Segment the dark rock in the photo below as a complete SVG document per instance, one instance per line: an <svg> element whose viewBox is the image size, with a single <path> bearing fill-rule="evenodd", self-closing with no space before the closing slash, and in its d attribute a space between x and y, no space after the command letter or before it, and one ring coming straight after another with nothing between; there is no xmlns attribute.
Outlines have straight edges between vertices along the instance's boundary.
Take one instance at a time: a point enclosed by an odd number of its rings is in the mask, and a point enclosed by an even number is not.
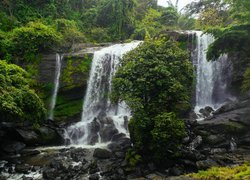
<svg viewBox="0 0 250 180"><path fill-rule="evenodd" d="M228 151L224 148L213 148L215 149L211 149L210 152L212 154L225 153Z"/></svg>
<svg viewBox="0 0 250 180"><path fill-rule="evenodd" d="M222 142L226 140L224 137L225 136L219 135L210 135L206 138L206 142L210 144L210 145L214 145Z"/></svg>
<svg viewBox="0 0 250 180"><path fill-rule="evenodd" d="M39 171L41 168L38 166L33 166L31 170L34 172Z"/></svg>
<svg viewBox="0 0 250 180"><path fill-rule="evenodd" d="M17 154L18 153L26 147L26 145L24 143L20 142L13 141L11 142L7 142L9 143L2 144L2 150L6 152L7 153L13 154L13 153Z"/></svg>
<svg viewBox="0 0 250 180"><path fill-rule="evenodd" d="M146 175L146 179L151 180L155 180L155 179L159 180L163 180L164 178L165 177L155 174L148 174L150 175Z"/></svg>
<svg viewBox="0 0 250 180"><path fill-rule="evenodd" d="M202 137L201 136L197 136L190 144L189 146L191 150L192 149L193 150L200 146L202 142Z"/></svg>
<svg viewBox="0 0 250 180"><path fill-rule="evenodd" d="M120 134L116 134L112 137L111 141L116 142L116 141L120 141L122 138L126 137L126 135L122 133L118 133Z"/></svg>
<svg viewBox="0 0 250 180"><path fill-rule="evenodd" d="M38 131L39 139L39 144L54 145L59 145L63 143L61 142L65 142L64 141L61 136L57 133L57 131L48 127L44 126L40 127L37 131Z"/></svg>
<svg viewBox="0 0 250 180"><path fill-rule="evenodd" d="M199 111L203 116L204 117L209 117L214 110L210 107L208 106L203 109L200 109Z"/></svg>
<svg viewBox="0 0 250 180"><path fill-rule="evenodd" d="M170 174L174 176L178 176L184 173L183 172L179 167L174 167L170 169L169 172Z"/></svg>
<svg viewBox="0 0 250 180"><path fill-rule="evenodd" d="M120 140L119 143L122 147L122 148L126 150L126 149L131 147L131 142L129 138L124 138Z"/></svg>
<svg viewBox="0 0 250 180"><path fill-rule="evenodd" d="M90 144L93 145L97 142L98 142L98 133L100 130L100 124L97 119L96 117L89 125L90 136L88 141L89 141Z"/></svg>
<svg viewBox="0 0 250 180"><path fill-rule="evenodd" d="M150 171L155 171L156 169L156 165L155 167L154 163L150 163L149 162L148 167Z"/></svg>
<svg viewBox="0 0 250 180"><path fill-rule="evenodd" d="M112 137L116 134L118 133L118 131L113 124L107 124L107 125L103 127L100 131L100 135L102 140L102 142L106 142L111 141Z"/></svg>
<svg viewBox="0 0 250 180"><path fill-rule="evenodd" d="M200 170L204 170L214 166L218 166L218 165L215 161L211 159L206 159L208 160L197 161L196 164L198 169Z"/></svg>
<svg viewBox="0 0 250 180"><path fill-rule="evenodd" d="M99 180L100 178L101 177L97 174L92 174L89 176L89 180Z"/></svg>
<svg viewBox="0 0 250 180"><path fill-rule="evenodd" d="M128 123L129 121L127 116L124 116L124 127L128 132Z"/></svg>
<svg viewBox="0 0 250 180"><path fill-rule="evenodd" d="M57 177L58 177L58 173L56 169L54 168L47 168L43 170L43 178L48 179L53 179Z"/></svg>
<svg viewBox="0 0 250 180"><path fill-rule="evenodd" d="M193 111L191 111L189 115L189 119L191 120L195 120L198 119L198 118L197 114Z"/></svg>
<svg viewBox="0 0 250 180"><path fill-rule="evenodd" d="M115 152L115 156L118 158L123 158L121 159L125 158L125 153L123 152Z"/></svg>
<svg viewBox="0 0 250 180"><path fill-rule="evenodd" d="M97 148L97 149L94 150L93 158L94 157L101 159L107 159L112 157L112 154L109 150Z"/></svg>
<svg viewBox="0 0 250 180"><path fill-rule="evenodd" d="M185 170L187 170L189 172L193 172L197 170L197 168L195 162L189 160L183 159L185 160L181 160L181 164L185 166Z"/></svg>
<svg viewBox="0 0 250 180"><path fill-rule="evenodd" d="M1 122L0 124L0 128L6 129L9 128L15 128L16 126L16 124L11 122Z"/></svg>
<svg viewBox="0 0 250 180"><path fill-rule="evenodd" d="M32 177L28 177L24 176L23 175L22 180L33 180L33 178Z"/></svg>
<svg viewBox="0 0 250 180"><path fill-rule="evenodd" d="M184 138L183 137L182 143L185 145L189 143L190 141L190 137L188 136Z"/></svg>
<svg viewBox="0 0 250 180"><path fill-rule="evenodd" d="M22 156L32 156L40 154L40 151L36 150L23 150L21 153Z"/></svg>
<svg viewBox="0 0 250 180"><path fill-rule="evenodd" d="M15 170L15 171L19 173L28 174L29 170L31 170L31 167L29 165L25 164L26 165L16 165Z"/></svg>
<svg viewBox="0 0 250 180"><path fill-rule="evenodd" d="M184 160L185 159L193 161L204 160L205 158L206 157L199 152L200 151L194 150L182 150L182 155Z"/></svg>
<svg viewBox="0 0 250 180"><path fill-rule="evenodd" d="M234 110L237 108L238 104L238 102L232 102L228 103L220 107L220 108L213 112L214 116L215 115L223 113Z"/></svg>
<svg viewBox="0 0 250 180"><path fill-rule="evenodd" d="M119 151L123 148L122 147L119 143L115 142L112 142L114 143L110 143L108 146L108 150L109 149L113 152Z"/></svg>

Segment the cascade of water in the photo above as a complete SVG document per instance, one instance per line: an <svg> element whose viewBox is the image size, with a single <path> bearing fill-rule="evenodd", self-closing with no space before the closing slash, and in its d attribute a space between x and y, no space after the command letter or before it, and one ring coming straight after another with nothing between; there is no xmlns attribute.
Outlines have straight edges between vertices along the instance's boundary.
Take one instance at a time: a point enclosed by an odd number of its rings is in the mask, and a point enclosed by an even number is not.
<svg viewBox="0 0 250 180"><path fill-rule="evenodd" d="M126 123L127 119L130 115L129 109L124 102L117 105L112 105L108 97L109 92L110 94L112 83L111 85L112 79L119 65L120 60L124 54L133 49L137 47L141 42L137 41L131 43L119 44L113 45L95 52L94 55L86 94L84 99L84 103L81 121L72 126L68 127L66 137L70 139L71 143L76 144L93 144L102 142L109 139L105 135L107 131L107 127L112 128L112 124L115 128L114 133L118 131L120 133L127 133L126 127Z"/></svg>
<svg viewBox="0 0 250 180"><path fill-rule="evenodd" d="M56 66L55 71L54 86L53 93L49 108L49 114L48 118L51 119L55 118L54 117L54 109L56 104L56 100L58 92L60 80L61 68L62 61L63 57L64 56L57 53L56 56Z"/></svg>
<svg viewBox="0 0 250 180"><path fill-rule="evenodd" d="M206 54L207 50L209 46L214 40L213 36L208 34L204 34L200 31L190 32L195 33L197 41L195 55L193 55L193 63L196 68L196 79L197 79L196 83L195 104L195 112L199 115L199 110L204 107L209 106L215 109L219 108L222 104L226 102L230 95L227 91L227 83L230 78L230 68L227 62L227 55L222 55L218 60L214 61L207 61Z"/></svg>

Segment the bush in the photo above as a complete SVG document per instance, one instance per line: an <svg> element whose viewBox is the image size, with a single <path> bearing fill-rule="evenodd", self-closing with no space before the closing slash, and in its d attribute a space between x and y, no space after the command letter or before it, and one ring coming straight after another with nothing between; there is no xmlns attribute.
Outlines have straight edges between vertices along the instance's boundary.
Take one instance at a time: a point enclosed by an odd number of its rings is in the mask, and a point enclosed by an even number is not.
<svg viewBox="0 0 250 180"><path fill-rule="evenodd" d="M4 61L0 60L0 121L6 121L19 122L30 121L35 126L41 123L45 118L46 111L44 107L43 103L33 90L30 89L29 84L30 80L28 79L28 75L26 71L16 65L8 64Z"/></svg>

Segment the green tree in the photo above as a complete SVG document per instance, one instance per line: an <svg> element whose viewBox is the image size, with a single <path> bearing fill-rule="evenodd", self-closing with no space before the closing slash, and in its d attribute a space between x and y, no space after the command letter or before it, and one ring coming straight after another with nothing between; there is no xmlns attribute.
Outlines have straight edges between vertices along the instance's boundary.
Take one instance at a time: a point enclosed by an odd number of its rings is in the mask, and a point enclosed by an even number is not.
<svg viewBox="0 0 250 180"><path fill-rule="evenodd" d="M29 84L30 80L26 71L21 68L17 66L12 64L8 64L4 61L0 59L0 121L10 121L20 123L25 121L29 121L35 125L39 125L45 118L46 111L42 102L33 90L30 89Z"/></svg>
<svg viewBox="0 0 250 180"><path fill-rule="evenodd" d="M132 142L139 153L145 157L147 155L153 155L154 160L158 162L157 157L159 156L159 152L164 150L155 151L159 144L154 144L156 139L155 135L158 133L164 136L163 133L168 134L172 127L176 128L184 134L184 128L183 121L179 121L174 114L177 114L179 117L184 115L190 107L190 100L192 89L193 75L192 66L189 60L186 52L178 47L176 42L174 42L165 37L152 41L147 41L134 50L125 55L122 61L122 65L118 70L113 80L112 97L111 95L113 101L125 101L131 109L134 117L130 120L129 127ZM174 137L173 133L168 136L178 139L173 143L177 145L172 147L179 147L182 135L181 132ZM168 127L165 132L159 125L162 124L166 127ZM168 152L168 156L162 157L166 159L174 155ZM172 120L174 124L168 124L168 119ZM164 142L170 141L167 137Z"/></svg>
<svg viewBox="0 0 250 180"><path fill-rule="evenodd" d="M53 48L57 47L62 39L61 33L57 33L55 29L40 22L31 22L24 26L19 28L15 28L13 31L6 34L6 37L1 40L2 45L1 49L5 52L4 57L7 59L5 60L9 59L9 55L10 55L16 59L11 59L12 61L17 59L21 59L26 61L33 60L35 59L38 53L46 50L50 50Z"/></svg>
<svg viewBox="0 0 250 180"><path fill-rule="evenodd" d="M126 34L132 34L134 21L133 18L134 13L135 1L133 0L103 0L101 1L101 5L99 8L97 19L97 24L100 25L105 28L110 27L113 34L114 32L118 39L122 39L126 38Z"/></svg>

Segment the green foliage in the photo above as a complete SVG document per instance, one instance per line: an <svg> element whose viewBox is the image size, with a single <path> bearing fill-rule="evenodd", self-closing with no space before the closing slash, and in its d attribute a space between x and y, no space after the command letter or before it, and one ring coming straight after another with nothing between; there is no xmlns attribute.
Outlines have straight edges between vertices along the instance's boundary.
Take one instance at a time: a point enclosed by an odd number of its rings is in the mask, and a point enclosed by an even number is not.
<svg viewBox="0 0 250 180"><path fill-rule="evenodd" d="M72 117L81 113L83 104L82 100L68 100L62 97L58 96L57 99L57 105L56 105L54 114L56 122L57 121L62 121L67 120L68 117Z"/></svg>
<svg viewBox="0 0 250 180"><path fill-rule="evenodd" d="M49 26L47 26L40 22L30 22L25 26L18 28L16 28L11 32L6 35L6 37L1 40L2 45L1 49L3 49L4 55L4 56L8 56L10 53L12 57L18 57L26 61L33 61L38 57L36 57L38 53L42 51L51 49L58 45L62 37L53 28Z"/></svg>
<svg viewBox="0 0 250 180"><path fill-rule="evenodd" d="M29 84L30 80L28 78L28 74L22 69L16 65L8 64L4 61L0 60L0 85L1 83L0 90L0 116L1 121L11 121L18 122L29 121L36 125L42 122L45 118L45 110L44 106L42 102L32 89L30 89Z"/></svg>
<svg viewBox="0 0 250 180"><path fill-rule="evenodd" d="M220 15L217 9L213 8L208 8L201 12L197 21L197 25L196 25L198 29L206 29L210 27L216 27L216 26L218 27L223 26L223 17L221 16Z"/></svg>
<svg viewBox="0 0 250 180"><path fill-rule="evenodd" d="M102 0L98 9L96 21L96 23L100 25L101 27L106 28L110 27L111 32L114 39L125 39L127 35L128 35L132 34L133 28L134 19L133 21L134 15L133 17L134 11L135 1L133 0L125 0L127 1L121 0Z"/></svg>
<svg viewBox="0 0 250 180"><path fill-rule="evenodd" d="M108 42L112 41L112 39L109 35L108 29L106 28L102 28L96 27L98 28L93 28L91 29L89 37L91 41L99 43L97 42Z"/></svg>
<svg viewBox="0 0 250 180"><path fill-rule="evenodd" d="M190 94L192 88L193 76L191 63L188 59L187 52L179 48L176 43L166 38L161 38L158 40L145 42L145 43L129 53L123 58L122 63L123 66L119 69L113 81L113 99L116 100L120 99L126 101L131 108L134 113L142 108L143 108L145 112L152 116L165 111L181 112L180 111L185 104L189 104Z"/></svg>
<svg viewBox="0 0 250 180"><path fill-rule="evenodd" d="M76 22L72 20L62 19L57 19L55 20L56 28L57 32L61 33L63 37L63 42L61 42L62 45L70 48L74 43L77 43L85 41L85 37L84 37L83 33L81 33L78 27Z"/></svg>
<svg viewBox="0 0 250 180"><path fill-rule="evenodd" d="M248 67L244 74L244 78L241 89L243 91L241 92L247 93L250 89L250 67Z"/></svg>
<svg viewBox="0 0 250 180"><path fill-rule="evenodd" d="M167 156L170 154L174 154L176 156L178 155L178 151L181 146L181 142L182 140L185 136L185 131L184 122L181 120L177 119L175 114L173 113L162 113L154 118L154 127L152 131L151 130L153 141L151 148L152 147L153 152L155 152L155 160L156 158L158 162L161 162L162 157Z"/></svg>
<svg viewBox="0 0 250 180"><path fill-rule="evenodd" d="M244 165L240 165L233 167L213 167L205 171L200 171L197 173L186 175L195 179L202 179L206 180L211 179L223 179L221 180L232 179L236 180L245 179L249 179L250 177L250 165L248 164L242 164Z"/></svg>
<svg viewBox="0 0 250 180"><path fill-rule="evenodd" d="M162 14L158 11L154 9L149 9L145 15L145 16L141 21L136 23L136 28L135 32L133 36L134 39L144 39L146 35L147 32L151 38L152 37L159 33L163 28L163 26L160 21L161 15Z"/></svg>
<svg viewBox="0 0 250 180"><path fill-rule="evenodd" d="M18 23L18 22L15 17L8 16L5 12L1 12L0 10L0 30L4 31L8 31L12 29L19 24Z"/></svg>
<svg viewBox="0 0 250 180"><path fill-rule="evenodd" d="M250 1L248 0L227 0L225 1L229 3L230 10L230 14L231 14L233 19L234 19L236 24L249 24L250 20Z"/></svg>
<svg viewBox="0 0 250 180"><path fill-rule="evenodd" d="M134 167L140 163L142 162L142 158L139 154L135 154L137 153L131 149L130 148L126 154L125 160L129 163L130 166Z"/></svg>
<svg viewBox="0 0 250 180"><path fill-rule="evenodd" d="M212 60L216 60L222 54L232 52L239 52L243 53L242 56L248 56L249 58L250 38L250 25L240 25L238 26L234 26L227 28L219 30L215 29L208 30L207 32L213 33L215 35L216 39L214 43L209 47L207 54L208 59Z"/></svg>
<svg viewBox="0 0 250 180"><path fill-rule="evenodd" d="M70 88L81 86L81 85L86 83L87 81L91 65L92 59L92 58L86 55L84 59L73 59L69 58L67 61L67 65L65 69L63 70L62 75L62 80L65 86L64 89L72 89ZM78 77L74 77L77 73Z"/></svg>
<svg viewBox="0 0 250 180"><path fill-rule="evenodd" d="M181 139L185 133L183 122L174 115L183 116L190 107L190 100L192 89L193 75L192 66L185 51L178 47L176 42L174 42L165 37L164 37L157 40L144 42L142 45L126 54L122 60L122 65L118 70L113 80L113 84L111 98L113 102L121 101L125 101L132 110L133 116L129 123L129 128L131 139L134 145L135 150L144 157L151 156L158 164L160 161L160 156L162 160L176 156L177 150L181 143ZM166 152L164 157L162 157L161 152Z"/></svg>

